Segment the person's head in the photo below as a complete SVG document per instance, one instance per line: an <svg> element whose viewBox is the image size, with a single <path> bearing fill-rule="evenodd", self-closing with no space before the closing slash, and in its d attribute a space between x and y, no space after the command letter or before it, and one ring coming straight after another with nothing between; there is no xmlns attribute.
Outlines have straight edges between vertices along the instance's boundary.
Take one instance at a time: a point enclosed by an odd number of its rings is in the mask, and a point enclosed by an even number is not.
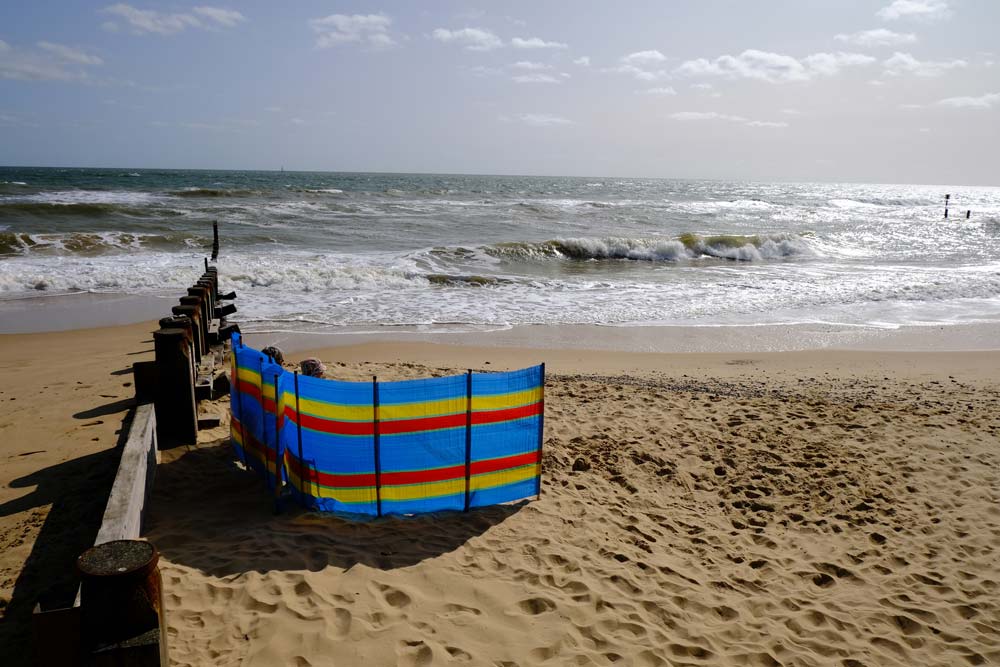
<svg viewBox="0 0 1000 667"><path fill-rule="evenodd" d="M319 359L313 358L308 358L300 361L300 370L303 375L322 378L327 368Z"/></svg>
<svg viewBox="0 0 1000 667"><path fill-rule="evenodd" d="M273 346L269 346L262 349L261 352L266 355L270 357L274 362L280 365L283 364L284 360L283 354L279 347Z"/></svg>

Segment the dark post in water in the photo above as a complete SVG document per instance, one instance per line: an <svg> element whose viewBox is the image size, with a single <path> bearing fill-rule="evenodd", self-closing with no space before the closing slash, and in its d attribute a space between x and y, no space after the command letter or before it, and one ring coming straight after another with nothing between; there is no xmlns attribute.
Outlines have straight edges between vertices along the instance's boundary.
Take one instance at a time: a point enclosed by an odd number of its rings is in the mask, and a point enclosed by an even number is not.
<svg viewBox="0 0 1000 667"><path fill-rule="evenodd" d="M213 221L213 242L211 259L213 262L217 261L219 252L219 240L218 225L217 221Z"/></svg>
<svg viewBox="0 0 1000 667"><path fill-rule="evenodd" d="M948 220L948 203L949 205L950 194L946 194L945 197L945 205L944 218Z"/></svg>

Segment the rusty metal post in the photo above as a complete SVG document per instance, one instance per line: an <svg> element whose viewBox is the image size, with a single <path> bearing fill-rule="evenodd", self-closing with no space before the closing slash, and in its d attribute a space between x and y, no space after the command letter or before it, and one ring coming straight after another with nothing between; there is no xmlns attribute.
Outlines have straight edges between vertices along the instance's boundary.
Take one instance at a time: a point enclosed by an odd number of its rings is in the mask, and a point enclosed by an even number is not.
<svg viewBox="0 0 1000 667"><path fill-rule="evenodd" d="M116 540L91 547L77 558L77 569L81 577L80 607L81 611L82 646L86 665L168 666L167 639L161 577L158 567L158 552L151 543L140 540Z"/></svg>

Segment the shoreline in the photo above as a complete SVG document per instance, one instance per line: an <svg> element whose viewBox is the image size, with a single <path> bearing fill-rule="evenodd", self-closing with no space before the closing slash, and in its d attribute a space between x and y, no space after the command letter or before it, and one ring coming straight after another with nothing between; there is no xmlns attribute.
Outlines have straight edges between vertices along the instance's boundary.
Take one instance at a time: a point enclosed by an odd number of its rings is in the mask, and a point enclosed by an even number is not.
<svg viewBox="0 0 1000 667"><path fill-rule="evenodd" d="M885 327L815 323L791 324L619 325L574 324L564 325L545 324L486 327L467 325L380 326L334 326L314 332L284 330L280 327L256 330L261 322L244 323L246 340L255 344L274 344L289 352L377 343L450 345L552 350L567 349L596 351L652 353L755 353L824 350L884 351L986 351L1000 349L1000 323L926 324ZM0 335L29 334L132 325L168 315L170 306L177 302L173 292L141 294L80 293L0 299Z"/></svg>

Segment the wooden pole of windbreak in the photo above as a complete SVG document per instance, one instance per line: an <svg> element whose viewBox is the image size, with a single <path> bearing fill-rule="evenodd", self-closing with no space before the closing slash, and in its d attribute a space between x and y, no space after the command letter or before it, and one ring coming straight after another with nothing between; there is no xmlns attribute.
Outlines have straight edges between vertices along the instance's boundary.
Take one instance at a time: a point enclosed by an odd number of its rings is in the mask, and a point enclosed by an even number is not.
<svg viewBox="0 0 1000 667"><path fill-rule="evenodd" d="M468 369L466 377L466 421L465 444L465 490L464 511L468 512L470 508L471 484L471 458L472 414L472 370Z"/></svg>
<svg viewBox="0 0 1000 667"><path fill-rule="evenodd" d="M213 239L212 254L211 258L212 262L217 261L219 252L219 241L218 222L213 220Z"/></svg>
<svg viewBox="0 0 1000 667"><path fill-rule="evenodd" d="M302 434L300 406L299 385L299 373L295 370L294 375L295 404L296 414L297 436L298 459L299 463L298 468L299 485L301 493L305 494L305 464L303 455ZM310 495L312 495L310 487Z"/></svg>
<svg viewBox="0 0 1000 667"><path fill-rule="evenodd" d="M382 517L381 478L380 449L379 418L379 390L377 376L373 376L373 428L375 477L377 512L378 517Z"/></svg>
<svg viewBox="0 0 1000 667"><path fill-rule="evenodd" d="M950 198L950 194L946 194L945 197L945 205L944 218L948 220L948 207Z"/></svg>
<svg viewBox="0 0 1000 667"><path fill-rule="evenodd" d="M542 394L540 404L537 450L537 459L538 471L536 479L536 499L540 499L541 487L542 460L543 456L544 412L545 367L543 362L541 365L541 375L540 382Z"/></svg>

